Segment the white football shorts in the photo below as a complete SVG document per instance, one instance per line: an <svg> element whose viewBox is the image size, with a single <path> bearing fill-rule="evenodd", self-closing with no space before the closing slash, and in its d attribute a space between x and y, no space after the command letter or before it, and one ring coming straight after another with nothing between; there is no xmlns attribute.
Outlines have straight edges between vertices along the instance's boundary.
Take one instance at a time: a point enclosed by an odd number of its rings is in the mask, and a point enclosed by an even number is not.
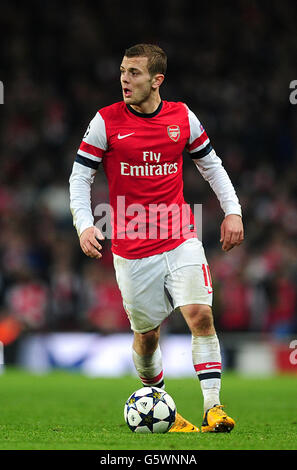
<svg viewBox="0 0 297 470"><path fill-rule="evenodd" d="M137 259L127 259L115 254L113 256L117 282L122 295L124 307L130 321L132 331L144 333L157 327L169 316L172 311L178 307L190 304L204 304L212 306L212 283L209 269L202 244L197 238L191 238L184 242L175 249L148 257Z"/></svg>

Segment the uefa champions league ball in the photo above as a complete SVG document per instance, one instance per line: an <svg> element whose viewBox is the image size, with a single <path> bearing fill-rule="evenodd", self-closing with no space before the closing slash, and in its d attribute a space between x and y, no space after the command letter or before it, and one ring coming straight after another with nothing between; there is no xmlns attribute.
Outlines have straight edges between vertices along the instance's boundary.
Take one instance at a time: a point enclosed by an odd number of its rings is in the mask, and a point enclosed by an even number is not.
<svg viewBox="0 0 297 470"><path fill-rule="evenodd" d="M153 387L144 387L134 392L128 399L125 404L124 411L124 418L131 431L138 433L166 433L174 423L176 415L176 406L171 396L163 389L151 386Z"/></svg>

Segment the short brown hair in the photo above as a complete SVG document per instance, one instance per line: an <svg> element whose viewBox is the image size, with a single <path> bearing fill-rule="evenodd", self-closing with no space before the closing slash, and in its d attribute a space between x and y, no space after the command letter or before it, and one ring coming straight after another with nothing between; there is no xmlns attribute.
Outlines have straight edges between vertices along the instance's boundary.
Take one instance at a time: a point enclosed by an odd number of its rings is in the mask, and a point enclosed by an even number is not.
<svg viewBox="0 0 297 470"><path fill-rule="evenodd" d="M143 44L137 44L125 50L125 56L129 58L134 57L148 57L148 70L151 76L159 73L165 75L167 67L167 57L164 51L157 45L149 44L141 43Z"/></svg>

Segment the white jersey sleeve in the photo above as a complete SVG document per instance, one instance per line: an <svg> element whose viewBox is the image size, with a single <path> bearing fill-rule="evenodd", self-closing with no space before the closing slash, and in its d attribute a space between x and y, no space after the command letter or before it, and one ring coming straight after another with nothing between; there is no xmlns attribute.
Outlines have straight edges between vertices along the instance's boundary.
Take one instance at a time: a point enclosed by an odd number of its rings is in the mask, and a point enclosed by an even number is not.
<svg viewBox="0 0 297 470"><path fill-rule="evenodd" d="M98 111L95 116L91 121L86 131L82 141L79 148L77 155L76 162L94 169L97 169L104 155L104 153L107 149L107 138L106 133L105 122Z"/></svg>
<svg viewBox="0 0 297 470"><path fill-rule="evenodd" d="M222 164L221 159L217 156L215 151L212 149L208 155L202 158L196 160L194 159L196 166L203 177L210 185L217 197L224 212L225 216L232 214L234 214L242 216L241 206L230 178Z"/></svg>
<svg viewBox="0 0 297 470"><path fill-rule="evenodd" d="M70 201L70 207L73 217L73 222L79 236L86 229L94 225L94 221L91 206L91 186L93 182L99 165L102 160L104 153L107 149L107 143L105 123L98 111L95 116L89 124L79 148L72 170L69 181Z"/></svg>
<svg viewBox="0 0 297 470"><path fill-rule="evenodd" d="M240 204L234 188L229 176L222 164L221 160L217 155L210 142L210 140L205 130L196 115L188 108L188 112L190 131L190 135L188 143L186 147L197 168L203 177L210 185L217 197L224 212L225 216L232 214L234 214L242 216L242 213Z"/></svg>
<svg viewBox="0 0 297 470"><path fill-rule="evenodd" d="M194 113L187 107L188 113L189 124L190 130L190 136L186 148L192 158L202 158L209 153L212 149L211 143L209 138L203 126L200 121Z"/></svg>

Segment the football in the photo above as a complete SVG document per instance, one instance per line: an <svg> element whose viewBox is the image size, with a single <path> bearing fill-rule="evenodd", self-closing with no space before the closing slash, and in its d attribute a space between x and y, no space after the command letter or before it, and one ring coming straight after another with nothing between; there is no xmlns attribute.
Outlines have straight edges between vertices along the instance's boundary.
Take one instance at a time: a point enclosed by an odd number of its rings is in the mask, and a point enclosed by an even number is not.
<svg viewBox="0 0 297 470"><path fill-rule="evenodd" d="M143 387L132 394L125 403L124 412L124 417L127 424L132 432L141 433L166 433L172 426L175 420L176 412L176 406L174 401L170 395L163 389L155 387Z"/></svg>

